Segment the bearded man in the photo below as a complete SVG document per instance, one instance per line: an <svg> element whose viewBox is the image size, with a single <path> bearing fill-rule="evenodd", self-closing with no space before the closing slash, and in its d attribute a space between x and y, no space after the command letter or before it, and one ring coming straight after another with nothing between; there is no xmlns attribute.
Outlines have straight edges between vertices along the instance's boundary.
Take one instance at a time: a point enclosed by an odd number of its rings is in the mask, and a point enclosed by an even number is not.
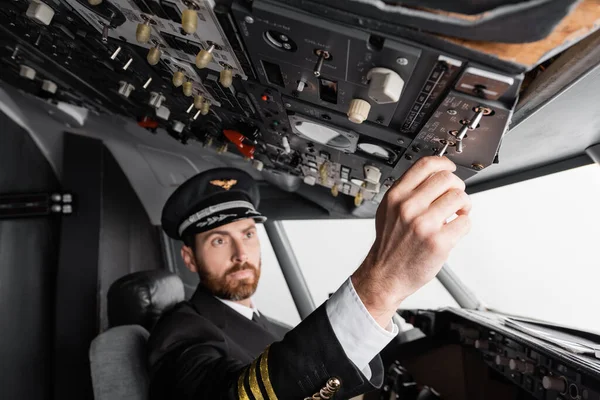
<svg viewBox="0 0 600 400"><path fill-rule="evenodd" d="M267 219L258 211L259 192L255 181L245 172L231 168L213 169L194 176L179 187L168 200L163 210L162 225L168 236L184 241L181 255L188 269L199 274L200 284L191 299L179 304L163 315L151 334L149 341L149 359L151 378L150 394L152 399L332 399L346 399L381 387L384 373L379 353L399 331L392 318L402 301L435 277L458 240L469 231L470 200L464 191L465 185L453 172L456 166L445 157L425 157L414 164L387 192L378 209L376 217L376 240L362 264L327 301L293 329L271 320L256 310L251 297L257 287L261 270L260 246L255 225Z"/></svg>

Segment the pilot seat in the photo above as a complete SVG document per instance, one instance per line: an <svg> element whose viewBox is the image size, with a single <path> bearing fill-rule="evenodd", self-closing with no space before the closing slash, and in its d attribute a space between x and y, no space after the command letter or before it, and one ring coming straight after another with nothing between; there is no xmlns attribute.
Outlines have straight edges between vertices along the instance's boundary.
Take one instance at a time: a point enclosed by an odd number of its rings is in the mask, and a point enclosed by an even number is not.
<svg viewBox="0 0 600 400"><path fill-rule="evenodd" d="M179 302L184 300L184 287L180 278L175 274L162 270L139 271L124 276L112 284L107 294L107 306L109 329L100 334L92 341L89 352L93 390L95 400L148 400L149 377L147 367L147 359L146 344L151 330L163 313Z"/></svg>

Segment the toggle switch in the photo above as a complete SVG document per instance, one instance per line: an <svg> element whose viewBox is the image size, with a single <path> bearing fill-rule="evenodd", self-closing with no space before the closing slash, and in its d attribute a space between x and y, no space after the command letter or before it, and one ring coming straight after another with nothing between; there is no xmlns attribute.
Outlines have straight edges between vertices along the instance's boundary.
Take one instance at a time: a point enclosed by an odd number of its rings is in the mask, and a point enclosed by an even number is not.
<svg viewBox="0 0 600 400"><path fill-rule="evenodd" d="M115 60L122 49L121 46L117 46L119 47L114 51L110 57L111 60Z"/></svg>
<svg viewBox="0 0 600 400"><path fill-rule="evenodd" d="M436 151L436 156L441 157L443 157L446 153L450 144L450 142L446 140L440 140L440 144L444 145L443 146L437 153Z"/></svg>
<svg viewBox="0 0 600 400"><path fill-rule="evenodd" d="M315 53L318 57L318 59L316 64L313 70L313 73L315 77L320 77L321 75L321 70L323 66L325 60L327 60L331 59L331 55L328 51L320 49L319 49L315 51Z"/></svg>
<svg viewBox="0 0 600 400"><path fill-rule="evenodd" d="M304 89L306 85L306 82L304 80L300 80L299 82L298 80L297 91L298 92L302 92Z"/></svg>
<svg viewBox="0 0 600 400"><path fill-rule="evenodd" d="M133 61L133 58L130 58L127 62L122 68L124 71L127 70Z"/></svg>

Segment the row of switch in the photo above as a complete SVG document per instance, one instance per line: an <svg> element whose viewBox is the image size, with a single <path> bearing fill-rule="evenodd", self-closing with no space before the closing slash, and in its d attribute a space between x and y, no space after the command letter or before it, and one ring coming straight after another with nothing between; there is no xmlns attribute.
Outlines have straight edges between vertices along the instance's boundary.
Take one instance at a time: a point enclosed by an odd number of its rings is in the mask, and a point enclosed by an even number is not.
<svg viewBox="0 0 600 400"><path fill-rule="evenodd" d="M507 367L512 371L527 375L534 375L536 371L536 367L534 363L516 358L510 358L500 354L496 354L494 360L495 365L502 367ZM565 378L551 375L546 375L542 377L542 387L547 390L551 390L566 394L568 383ZM474 341L474 348L490 353L494 351L494 344L486 340L478 339Z"/></svg>

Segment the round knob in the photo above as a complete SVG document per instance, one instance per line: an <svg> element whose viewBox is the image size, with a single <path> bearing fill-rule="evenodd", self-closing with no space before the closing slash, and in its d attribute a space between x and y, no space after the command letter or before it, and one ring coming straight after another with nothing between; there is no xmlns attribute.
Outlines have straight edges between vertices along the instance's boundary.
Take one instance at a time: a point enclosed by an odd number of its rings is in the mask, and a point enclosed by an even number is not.
<svg viewBox="0 0 600 400"><path fill-rule="evenodd" d="M146 43L150 40L151 29L150 25L147 22L142 24L138 24L136 30L136 39L138 43Z"/></svg>
<svg viewBox="0 0 600 400"><path fill-rule="evenodd" d="M182 12L182 27L184 31L188 34L192 34L196 32L198 23L198 18L196 10L188 9Z"/></svg>
<svg viewBox="0 0 600 400"><path fill-rule="evenodd" d="M258 160L253 160L252 164L254 168L258 170L258 171L262 171L264 167L264 163L262 161Z"/></svg>
<svg viewBox="0 0 600 400"><path fill-rule="evenodd" d="M477 349L484 350L488 350L489 348L489 342L486 340L476 340L475 343L474 347Z"/></svg>
<svg viewBox="0 0 600 400"><path fill-rule="evenodd" d="M557 391L561 393L565 393L567 386L567 384L564 378L555 377L551 376L544 376L542 380L542 384L544 389Z"/></svg>
<svg viewBox="0 0 600 400"><path fill-rule="evenodd" d="M182 71L178 71L174 73L172 81L173 85L176 87L182 86L185 80L185 76L183 72Z"/></svg>
<svg viewBox="0 0 600 400"><path fill-rule="evenodd" d="M499 366L506 366L509 364L509 360L508 358L503 356L497 355L495 359L495 364Z"/></svg>
<svg viewBox="0 0 600 400"><path fill-rule="evenodd" d="M157 47L155 47L150 49L147 55L147 60L150 65L157 65L160 60L161 54L161 50Z"/></svg>
<svg viewBox="0 0 600 400"><path fill-rule="evenodd" d="M180 121L174 121L173 124L173 130L178 133L182 133L184 129L185 125Z"/></svg>
<svg viewBox="0 0 600 400"><path fill-rule="evenodd" d="M88 3L93 6L96 6L102 3L103 0L88 0Z"/></svg>
<svg viewBox="0 0 600 400"><path fill-rule="evenodd" d="M204 101L204 97L201 95L196 95L194 98L194 107L199 110L201 110L203 106Z"/></svg>
<svg viewBox="0 0 600 400"><path fill-rule="evenodd" d="M208 65L212 60L213 59L212 52L214 48L214 45L207 50L201 50L197 55L195 61L197 68L202 69L208 66Z"/></svg>
<svg viewBox="0 0 600 400"><path fill-rule="evenodd" d="M534 372L534 365L530 363L526 362L516 359L510 359L509 364L509 366L510 370L515 371L522 372L520 373L530 374Z"/></svg>
<svg viewBox="0 0 600 400"><path fill-rule="evenodd" d="M221 69L219 82L224 88L228 88L232 86L233 80L233 74L231 69L227 68L226 68L222 70Z"/></svg>
<svg viewBox="0 0 600 400"><path fill-rule="evenodd" d="M371 106L367 101L360 99L353 99L350 104L347 115L349 120L354 123L360 124L361 123L368 118L368 116Z"/></svg>
<svg viewBox="0 0 600 400"><path fill-rule="evenodd" d="M206 101L205 101L202 106L201 110L201 114L203 115L207 115L209 113L210 107L210 102Z"/></svg>
<svg viewBox="0 0 600 400"><path fill-rule="evenodd" d="M20 76L27 79L32 80L34 80L36 75L36 70L30 67L25 65L21 65L20 70Z"/></svg>
<svg viewBox="0 0 600 400"><path fill-rule="evenodd" d="M193 86L192 82L188 81L187 80L184 84L183 82L183 92L185 96L190 97L193 95Z"/></svg>
<svg viewBox="0 0 600 400"><path fill-rule="evenodd" d="M55 94L56 93L58 88L56 84L52 81L48 80L43 80L42 85L42 90L43 90L51 94ZM134 89L133 86L131 90L130 88L130 91Z"/></svg>

